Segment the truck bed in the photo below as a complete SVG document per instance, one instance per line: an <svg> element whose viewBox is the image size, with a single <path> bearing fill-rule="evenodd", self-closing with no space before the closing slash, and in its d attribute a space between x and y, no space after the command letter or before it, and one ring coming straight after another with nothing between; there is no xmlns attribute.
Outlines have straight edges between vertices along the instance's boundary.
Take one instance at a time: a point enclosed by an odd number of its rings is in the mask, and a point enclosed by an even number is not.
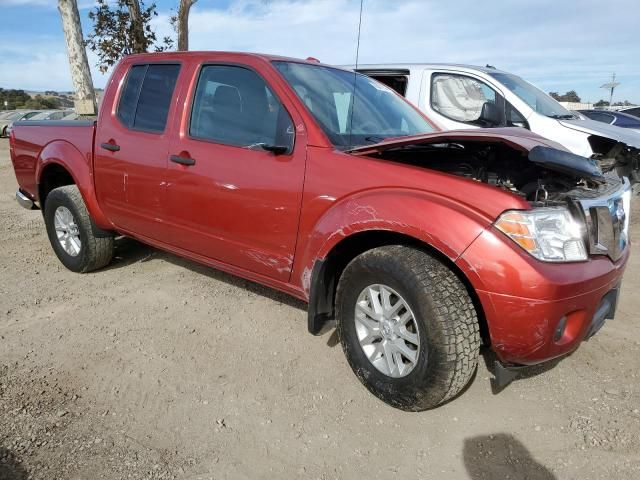
<svg viewBox="0 0 640 480"><path fill-rule="evenodd" d="M61 120L57 121L23 121L15 123L10 139L11 156L17 180L21 191L33 199L37 199L37 190L36 169L37 161L45 147L55 142L70 144L74 148L80 152L87 162L91 162L93 155L93 144L95 128L95 121L70 121Z"/></svg>

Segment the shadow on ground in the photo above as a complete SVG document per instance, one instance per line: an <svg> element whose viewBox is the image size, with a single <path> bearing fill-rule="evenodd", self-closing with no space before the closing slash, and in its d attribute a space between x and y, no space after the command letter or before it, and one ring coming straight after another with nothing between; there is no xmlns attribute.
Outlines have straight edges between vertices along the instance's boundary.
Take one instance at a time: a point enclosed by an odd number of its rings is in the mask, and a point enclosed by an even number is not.
<svg viewBox="0 0 640 480"><path fill-rule="evenodd" d="M28 474L15 455L8 449L0 447L0 480L25 480L28 478Z"/></svg>
<svg viewBox="0 0 640 480"><path fill-rule="evenodd" d="M239 288L242 288L256 294L301 310L307 310L307 304L284 293L278 291L221 271L146 245L128 237L120 237L115 240L115 248L114 257L110 265L103 269L107 270L125 268L135 263L156 260L166 261L180 267Z"/></svg>
<svg viewBox="0 0 640 480"><path fill-rule="evenodd" d="M536 480L557 480L556 476L543 465L537 462L525 446L511 434L500 433L492 435L483 435L465 439L463 451L464 464L471 480L517 479Z"/></svg>

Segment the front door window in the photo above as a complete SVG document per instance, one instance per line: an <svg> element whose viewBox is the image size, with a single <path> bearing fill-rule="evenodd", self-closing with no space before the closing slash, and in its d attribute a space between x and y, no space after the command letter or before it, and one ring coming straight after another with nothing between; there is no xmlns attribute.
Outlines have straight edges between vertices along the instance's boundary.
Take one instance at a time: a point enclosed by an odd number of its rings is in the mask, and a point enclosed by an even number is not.
<svg viewBox="0 0 640 480"><path fill-rule="evenodd" d="M492 88L486 84L474 78L462 75L443 73L437 73L432 76L431 85L431 106L433 110L452 120L482 126L488 126L484 115L490 110L501 111L501 96Z"/></svg>

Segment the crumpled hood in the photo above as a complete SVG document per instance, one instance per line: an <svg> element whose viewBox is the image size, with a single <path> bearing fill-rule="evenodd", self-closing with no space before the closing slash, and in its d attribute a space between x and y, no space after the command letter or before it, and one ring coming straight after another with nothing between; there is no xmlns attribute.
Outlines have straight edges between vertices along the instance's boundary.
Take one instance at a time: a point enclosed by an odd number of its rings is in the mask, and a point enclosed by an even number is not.
<svg viewBox="0 0 640 480"><path fill-rule="evenodd" d="M422 145L462 141L485 141L506 144L520 151L527 152L540 145L566 151L568 150L558 143L543 137L523 128L512 127L512 128L468 129L442 131L419 135L390 138L376 144L366 145L347 150L347 153L358 155L365 155L410 145Z"/></svg>
<svg viewBox="0 0 640 480"><path fill-rule="evenodd" d="M627 129L588 119L584 120L578 119L572 120L558 120L560 124L568 128L589 134L609 138L625 144L630 147L640 148L640 133L631 129Z"/></svg>
<svg viewBox="0 0 640 480"><path fill-rule="evenodd" d="M538 135L528 130L514 127L509 128L474 129L437 132L428 134L388 139L379 143L355 148L346 152L355 155L374 155L387 150L411 146L461 142L479 142L502 143L516 150L527 154L528 160L550 170L598 181L604 181L602 172L597 163L592 159L573 154L559 144Z"/></svg>

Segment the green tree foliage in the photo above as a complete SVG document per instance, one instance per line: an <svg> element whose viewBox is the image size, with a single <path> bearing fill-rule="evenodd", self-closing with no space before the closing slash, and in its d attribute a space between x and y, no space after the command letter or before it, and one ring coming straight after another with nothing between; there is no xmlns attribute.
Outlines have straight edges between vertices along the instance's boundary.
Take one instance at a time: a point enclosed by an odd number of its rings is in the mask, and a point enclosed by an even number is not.
<svg viewBox="0 0 640 480"><path fill-rule="evenodd" d="M52 97L46 97L39 94L34 97L32 97L23 90L7 90L0 88L0 110L4 110L4 101L8 101L7 109L12 110L17 108L40 109L56 109L62 107L59 99Z"/></svg>
<svg viewBox="0 0 640 480"><path fill-rule="evenodd" d="M38 110L43 109L56 109L60 107L60 102L55 98L48 97L44 97L39 94L32 98L31 98L25 102L24 107L25 108Z"/></svg>
<svg viewBox="0 0 640 480"><path fill-rule="evenodd" d="M6 100L8 104L6 108L12 110L22 106L29 100L31 99L30 95L23 90L6 89L0 88L0 110L3 110L5 108L4 103Z"/></svg>
<svg viewBox="0 0 640 480"><path fill-rule="evenodd" d="M172 48L173 42L171 38L166 37L158 41L155 33L150 24L153 17L157 16L155 2L146 7L143 1L133 0L119 0L112 2L105 0L97 0L95 8L89 13L89 17L93 22L93 29L87 37L86 46L98 55L98 68L104 73L126 55L151 51L159 52Z"/></svg>
<svg viewBox="0 0 640 480"><path fill-rule="evenodd" d="M562 95L557 92L549 92L549 95L553 98L558 101L567 102L580 103L581 99L575 91L571 90Z"/></svg>
<svg viewBox="0 0 640 480"><path fill-rule="evenodd" d="M627 100L623 100L625 101L618 101L613 103L612 106L635 106L635 104ZM594 107L606 107L610 105L609 101L607 101L602 99L595 103L594 102Z"/></svg>

